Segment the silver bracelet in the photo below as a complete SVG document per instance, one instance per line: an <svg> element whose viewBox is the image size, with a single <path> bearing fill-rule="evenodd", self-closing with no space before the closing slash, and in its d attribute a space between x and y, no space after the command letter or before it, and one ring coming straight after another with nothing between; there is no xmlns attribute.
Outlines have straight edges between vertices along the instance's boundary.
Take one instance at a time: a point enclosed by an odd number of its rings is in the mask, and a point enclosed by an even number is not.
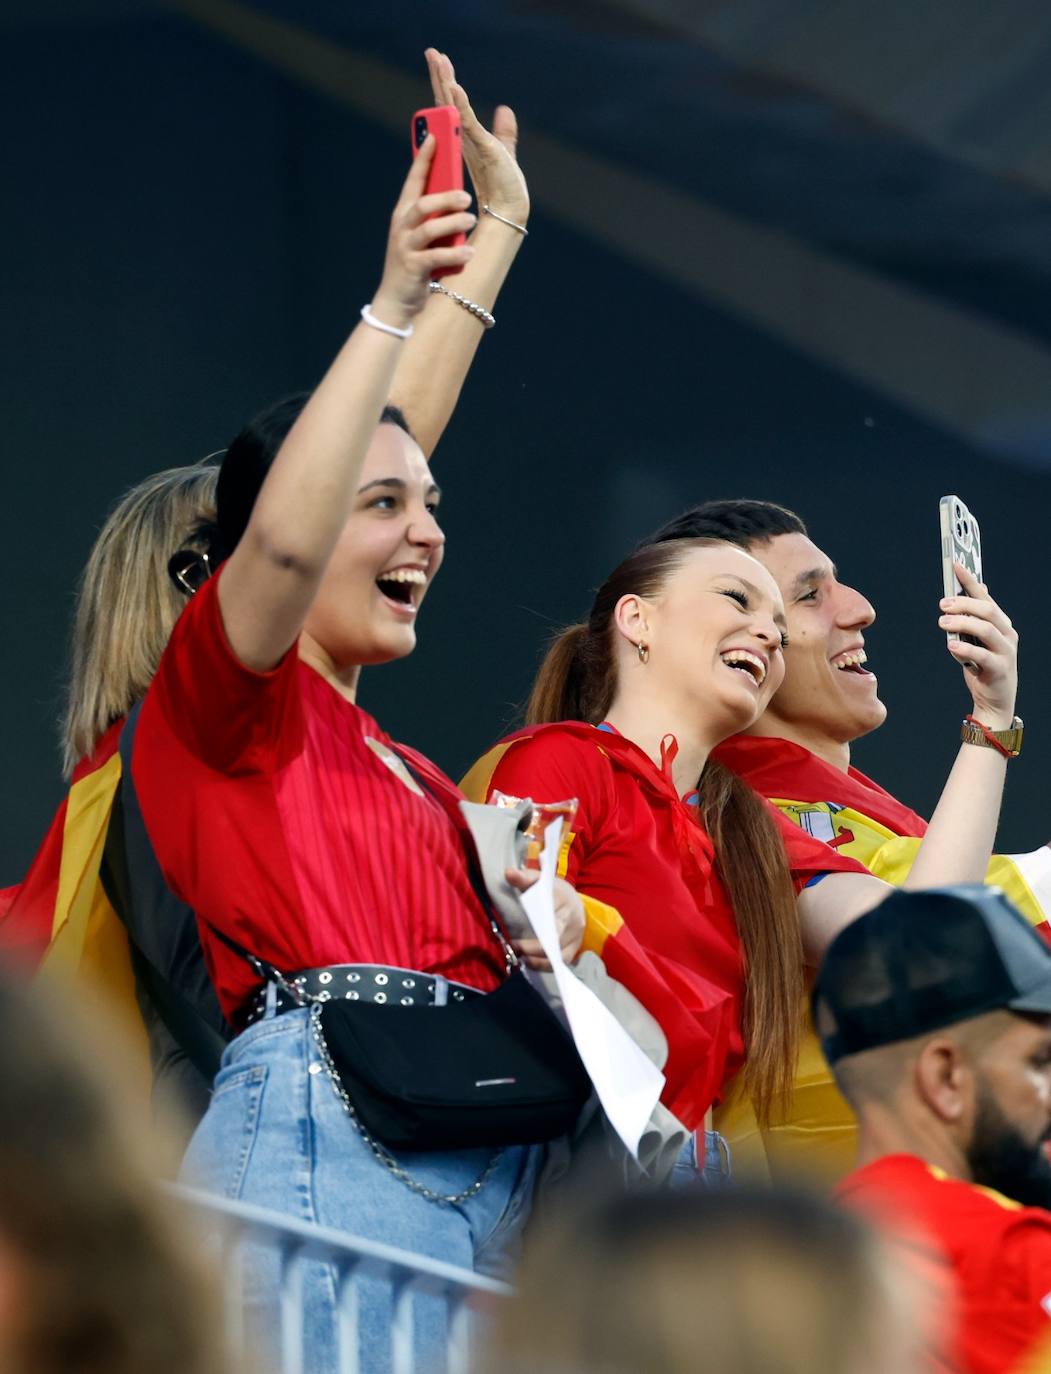
<svg viewBox="0 0 1051 1374"><path fill-rule="evenodd" d="M413 325L409 325L403 330L382 322L371 313L371 302L362 307L360 314L364 323L372 328L384 333L403 340L410 338L413 333Z"/></svg>
<svg viewBox="0 0 1051 1374"><path fill-rule="evenodd" d="M429 284L429 292L443 294L477 318L487 331L495 326L496 321L494 315L483 307L471 301L462 295L447 288L439 282L432 280Z"/></svg>
<svg viewBox="0 0 1051 1374"><path fill-rule="evenodd" d="M528 235L529 231L526 227L494 211L487 203L483 205L483 213L487 214L493 218L514 229L524 237Z"/></svg>

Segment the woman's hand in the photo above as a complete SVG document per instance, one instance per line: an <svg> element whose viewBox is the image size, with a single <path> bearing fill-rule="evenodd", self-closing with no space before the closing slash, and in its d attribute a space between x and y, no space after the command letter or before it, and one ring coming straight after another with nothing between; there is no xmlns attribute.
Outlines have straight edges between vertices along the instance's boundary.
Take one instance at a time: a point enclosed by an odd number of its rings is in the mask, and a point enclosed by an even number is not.
<svg viewBox="0 0 1051 1374"><path fill-rule="evenodd" d="M563 879L555 877L553 897L556 925L562 957L568 963L572 963L579 953L585 930L585 915L582 901L574 888ZM550 971L551 967L538 940L532 938L515 942L515 950L530 967L543 971ZM540 874L534 870L510 868L506 870L505 877L510 886L519 892L525 892L539 879Z"/></svg>
<svg viewBox="0 0 1051 1374"><path fill-rule="evenodd" d="M436 146L434 136L430 134L422 145L406 178L401 194L392 214L383 275L372 302L373 314L384 323L401 329L409 324L427 302L431 275L437 267L460 267L470 260L474 252L470 244L453 247L433 247L435 240L455 233L468 233L476 224L476 216L468 211L470 197L466 191L450 191L429 195L423 194Z"/></svg>
<svg viewBox="0 0 1051 1374"><path fill-rule="evenodd" d="M989 595L988 588L960 563L954 568L965 594L942 599L939 625L942 631L973 635L980 643L971 644L958 640L948 642L949 651L964 667L964 676L973 699L973 714L981 723L994 730L1008 729L1014 716L1017 687L1017 657L1018 635L1008 617Z"/></svg>
<svg viewBox="0 0 1051 1374"><path fill-rule="evenodd" d="M425 53L436 105L453 105L460 115L464 158L473 184L479 209L487 204L496 212L524 226L529 216L530 204L526 182L516 159L518 131L516 118L509 106L499 105L494 111L492 132L486 130L473 111L465 91L456 81L454 68L448 55L431 48Z"/></svg>

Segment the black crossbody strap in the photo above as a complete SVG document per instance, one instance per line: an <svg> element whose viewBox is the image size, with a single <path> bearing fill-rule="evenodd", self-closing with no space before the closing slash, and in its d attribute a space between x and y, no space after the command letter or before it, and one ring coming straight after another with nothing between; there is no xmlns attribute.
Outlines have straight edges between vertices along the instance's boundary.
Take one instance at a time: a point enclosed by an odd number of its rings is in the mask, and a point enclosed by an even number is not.
<svg viewBox="0 0 1051 1374"><path fill-rule="evenodd" d="M428 783L426 779L405 755L393 744L392 749L418 786L427 793L451 819L463 846L470 883L488 919L493 932L501 946L509 970L520 966L520 960L505 932L494 904L485 883L473 836L469 831L456 824L446 800Z"/></svg>
<svg viewBox="0 0 1051 1374"><path fill-rule="evenodd" d="M471 885L489 921L494 934L500 944L508 969L519 967L520 961L498 918L498 914L485 884L473 838L469 831L465 832L452 821L463 846ZM266 981L275 983L299 1005L306 1005L309 1000L276 966L260 958L210 922L201 917L215 936L232 951L248 962L255 972ZM418 786L453 820L445 800L402 752L392 745L394 752Z"/></svg>

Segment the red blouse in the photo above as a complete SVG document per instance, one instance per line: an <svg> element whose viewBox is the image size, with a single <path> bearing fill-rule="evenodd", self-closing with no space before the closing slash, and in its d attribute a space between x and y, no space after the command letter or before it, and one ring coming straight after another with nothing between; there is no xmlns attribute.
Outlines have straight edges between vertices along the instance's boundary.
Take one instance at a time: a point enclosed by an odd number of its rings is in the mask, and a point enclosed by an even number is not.
<svg viewBox="0 0 1051 1374"><path fill-rule="evenodd" d="M696 1064L676 1062L676 1035L670 1032L668 1000L677 1001L676 1016L693 1001L707 1016L713 984L729 1003L720 1057L707 1107L744 1060L743 1026L744 962L733 909L715 866L713 846L695 806L677 796L668 764L662 771L638 746L618 734L573 721L523 730L493 750L487 789L548 803L576 797L579 805L567 854L566 878L583 893L615 908L629 933L663 975L665 1006L648 1004L645 993L636 992L663 1026L671 1044L665 1102L676 1111L676 1092L683 1093L677 1113L687 1123L698 1086ZM817 875L832 871L866 872L862 866L802 832L771 807L771 814L783 837L796 891Z"/></svg>
<svg viewBox="0 0 1051 1374"><path fill-rule="evenodd" d="M291 650L274 670L262 674L245 667L230 649L221 621L218 597L219 573L194 596L179 619L145 700L135 736L132 773L150 838L169 886L196 912L206 961L225 1014L233 1021L259 980L246 962L217 939L213 926L285 972L333 963L382 963L438 973L488 991L502 981L504 958L469 880L456 786L425 758L399 745L398 750L440 798L420 788L373 717L344 698Z"/></svg>

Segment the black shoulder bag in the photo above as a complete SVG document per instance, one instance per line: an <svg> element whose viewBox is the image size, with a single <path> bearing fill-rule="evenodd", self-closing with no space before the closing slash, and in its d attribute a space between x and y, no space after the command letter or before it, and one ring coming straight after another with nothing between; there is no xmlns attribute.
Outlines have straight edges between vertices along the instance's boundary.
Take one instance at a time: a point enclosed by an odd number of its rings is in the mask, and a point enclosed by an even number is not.
<svg viewBox="0 0 1051 1374"><path fill-rule="evenodd" d="M310 999L275 967L255 957L220 932L221 939L302 1006L310 1000L313 1031L331 1078L349 1113L375 1141L395 1150L436 1151L544 1143L572 1130L592 1087L570 1034L522 972L519 960L502 930L484 883L470 835L465 844L471 882L505 954L509 975L496 991L439 1007L379 1005L363 1001ZM415 780L443 810L446 805L401 755Z"/></svg>

